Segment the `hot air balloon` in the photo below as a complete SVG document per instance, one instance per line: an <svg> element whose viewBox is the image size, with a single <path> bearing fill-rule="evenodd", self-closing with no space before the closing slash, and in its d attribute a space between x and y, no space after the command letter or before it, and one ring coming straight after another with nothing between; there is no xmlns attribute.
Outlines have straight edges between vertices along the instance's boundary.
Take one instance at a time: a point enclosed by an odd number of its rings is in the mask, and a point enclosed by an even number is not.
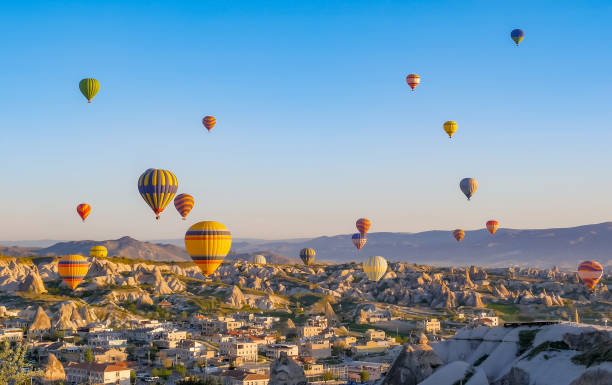
<svg viewBox="0 0 612 385"><path fill-rule="evenodd" d="M103 258L107 257L108 252L106 247L104 246L99 245L97 246L93 246L90 250L89 256L92 258Z"/></svg>
<svg viewBox="0 0 612 385"><path fill-rule="evenodd" d="M495 234L499 226L499 222L495 220L490 220L486 222L486 227L487 229L491 234Z"/></svg>
<svg viewBox="0 0 612 385"><path fill-rule="evenodd" d="M185 246L188 253L194 262L201 270L203 274L207 277L213 273L223 261L231 248L232 238L230 231L221 223L214 221L202 221L191 226L185 234Z"/></svg>
<svg viewBox="0 0 612 385"><path fill-rule="evenodd" d="M160 219L159 215L173 198L178 188L178 181L175 175L171 172L166 170L150 168L141 175L138 181L138 189L141 195L148 205L149 205L156 215L156 219Z"/></svg>
<svg viewBox="0 0 612 385"><path fill-rule="evenodd" d="M300 251L299 255L305 265L307 266L311 265L314 261L316 253L314 249L310 248L305 248Z"/></svg>
<svg viewBox="0 0 612 385"><path fill-rule="evenodd" d="M202 122L206 129L210 132L215 125L216 123L216 118L215 118L212 116L205 116L202 120Z"/></svg>
<svg viewBox="0 0 612 385"><path fill-rule="evenodd" d="M77 212L78 214L81 218L83 222L84 222L86 218L87 218L91 211L91 208L89 204L85 203L82 203L77 206Z"/></svg>
<svg viewBox="0 0 612 385"><path fill-rule="evenodd" d="M359 232L362 236L365 236L369 230L371 226L371 223L369 219L365 218L361 218L356 221L356 226Z"/></svg>
<svg viewBox="0 0 612 385"><path fill-rule="evenodd" d="M465 178L460 181L460 187L461 191L465 194L468 200L470 200L470 199L476 191L478 187L478 182L473 178Z"/></svg>
<svg viewBox="0 0 612 385"><path fill-rule="evenodd" d="M359 233L357 233L352 235L352 242L359 252L362 248L363 248L367 241L367 238Z"/></svg>
<svg viewBox="0 0 612 385"><path fill-rule="evenodd" d="M406 81L407 83L413 91L417 87L420 82L420 76L416 74L410 74L406 77Z"/></svg>
<svg viewBox="0 0 612 385"><path fill-rule="evenodd" d="M88 101L89 104L91 101L99 91L100 87L98 80L91 78L84 78L79 83L79 88L81 92L85 97Z"/></svg>
<svg viewBox="0 0 612 385"><path fill-rule="evenodd" d="M182 217L183 220L185 220L187 216L192 209L194 205L194 200L192 196L188 194L184 193L176 196L174 202L175 207Z"/></svg>
<svg viewBox="0 0 612 385"><path fill-rule="evenodd" d="M512 30L510 35L512 39L516 44L518 46L523 39L524 38L524 34L523 30L519 29L515 29L513 30Z"/></svg>
<svg viewBox="0 0 612 385"><path fill-rule="evenodd" d="M456 132L458 127L456 122L454 121L446 121L443 126L444 131L448 134L449 138L451 138L455 132Z"/></svg>
<svg viewBox="0 0 612 385"><path fill-rule="evenodd" d="M580 278L588 289L593 290L601 278L603 274L603 268L601 264L596 261L583 261L578 267L578 274Z"/></svg>
<svg viewBox="0 0 612 385"><path fill-rule="evenodd" d="M85 277L89 268L89 261L80 255L67 255L58 262L58 271L60 276L64 281L69 286L74 290Z"/></svg>
<svg viewBox="0 0 612 385"><path fill-rule="evenodd" d="M380 256L374 256L367 259L367 261L363 263L363 269L370 281L379 281L383 277L387 270L388 265L386 259Z"/></svg>
<svg viewBox="0 0 612 385"><path fill-rule="evenodd" d="M265 256L261 255L253 255L250 262L254 264L265 265L267 261L266 260Z"/></svg>
<svg viewBox="0 0 612 385"><path fill-rule="evenodd" d="M457 242L461 242L462 240L465 236L465 231L460 229L457 229L453 231L453 235Z"/></svg>

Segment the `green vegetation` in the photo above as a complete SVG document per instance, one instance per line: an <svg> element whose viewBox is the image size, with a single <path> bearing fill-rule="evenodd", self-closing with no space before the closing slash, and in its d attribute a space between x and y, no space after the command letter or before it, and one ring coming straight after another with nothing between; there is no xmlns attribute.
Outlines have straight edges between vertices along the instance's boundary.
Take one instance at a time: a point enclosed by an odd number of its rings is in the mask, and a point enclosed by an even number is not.
<svg viewBox="0 0 612 385"><path fill-rule="evenodd" d="M479 358L479 359L474 362L473 366L476 367L483 363L489 356L488 354L484 354L484 355Z"/></svg>
<svg viewBox="0 0 612 385"><path fill-rule="evenodd" d="M532 347L533 342L536 336L540 329L523 330L519 332L519 349L517 353L517 357L521 355L525 352Z"/></svg>
<svg viewBox="0 0 612 385"><path fill-rule="evenodd" d="M547 340L531 350L526 357L530 360L537 355L542 352L547 351L554 351L569 350L569 346L565 342L561 341L555 341L551 342Z"/></svg>
<svg viewBox="0 0 612 385"><path fill-rule="evenodd" d="M360 378L361 382L364 382L368 380L369 378L369 373L367 371L363 371L361 372L360 373Z"/></svg>
<svg viewBox="0 0 612 385"><path fill-rule="evenodd" d="M604 362L612 362L612 345L608 342L604 342L594 346L590 349L580 354L575 355L572 359L572 362L578 365L583 365L589 367L593 365L597 365Z"/></svg>
<svg viewBox="0 0 612 385"><path fill-rule="evenodd" d="M85 354L85 361L89 363L93 362L94 360L93 353L91 348L87 348Z"/></svg>
<svg viewBox="0 0 612 385"><path fill-rule="evenodd" d="M27 344L17 344L12 347L8 341L4 340L0 345L0 385L6 385L13 384L18 385L31 383L33 377L42 376L43 372L39 370L37 371L31 371L29 366L25 361L27 349Z"/></svg>
<svg viewBox="0 0 612 385"><path fill-rule="evenodd" d="M333 373L330 371L325 371L323 374L323 381L330 381L334 379Z"/></svg>
<svg viewBox="0 0 612 385"><path fill-rule="evenodd" d="M172 370L170 369L160 369L154 368L152 371L152 376L156 377L160 377L166 380L171 376L172 372Z"/></svg>

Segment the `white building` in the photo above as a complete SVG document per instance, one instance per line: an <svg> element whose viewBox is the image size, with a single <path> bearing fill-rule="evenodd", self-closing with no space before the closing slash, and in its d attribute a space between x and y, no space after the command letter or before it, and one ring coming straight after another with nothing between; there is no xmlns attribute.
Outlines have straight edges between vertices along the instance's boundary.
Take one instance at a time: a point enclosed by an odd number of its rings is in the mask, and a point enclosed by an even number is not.
<svg viewBox="0 0 612 385"><path fill-rule="evenodd" d="M417 321L417 328L423 330L428 333L435 333L439 331L440 331L440 322L437 318L433 318L431 319L421 320Z"/></svg>
<svg viewBox="0 0 612 385"><path fill-rule="evenodd" d="M280 352L285 352L288 356L293 358L297 358L299 354L299 350L297 345L283 344L270 344L265 346L265 357L272 359L276 359L280 357Z"/></svg>
<svg viewBox="0 0 612 385"><path fill-rule="evenodd" d="M4 340L13 341L19 341L23 339L23 334L24 336L23 330L18 328L8 328L6 329L0 329L0 341Z"/></svg>
<svg viewBox="0 0 612 385"><path fill-rule="evenodd" d="M252 342L241 341L231 340L232 341L222 342L219 344L219 348L220 354L226 356L231 359L235 359L240 358L244 362L253 362L257 361L258 353L257 344Z"/></svg>
<svg viewBox="0 0 612 385"><path fill-rule="evenodd" d="M492 313L488 314L485 312L481 312L474 321L477 322L493 327L499 326L499 317Z"/></svg>
<svg viewBox="0 0 612 385"><path fill-rule="evenodd" d="M78 363L70 362L65 368L66 378L67 382L79 384L105 384L126 385L130 385L130 374L131 370L126 366L122 365L122 363L104 364L96 363Z"/></svg>

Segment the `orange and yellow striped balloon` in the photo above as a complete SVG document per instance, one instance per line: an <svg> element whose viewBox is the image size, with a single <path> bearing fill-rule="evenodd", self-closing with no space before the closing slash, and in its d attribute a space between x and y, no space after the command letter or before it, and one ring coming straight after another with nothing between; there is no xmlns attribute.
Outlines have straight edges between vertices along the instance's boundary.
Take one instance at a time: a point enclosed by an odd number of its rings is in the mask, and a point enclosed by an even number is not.
<svg viewBox="0 0 612 385"><path fill-rule="evenodd" d="M583 261L578 267L578 274L580 278L588 289L593 290L601 278L603 274L603 268L601 264L596 261Z"/></svg>
<svg viewBox="0 0 612 385"><path fill-rule="evenodd" d="M460 229L457 229L453 231L453 235L457 242L461 242L462 240L465 236L465 231L464 231Z"/></svg>
<svg viewBox="0 0 612 385"><path fill-rule="evenodd" d="M371 223L369 219L365 218L361 218L356 221L356 226L358 230L359 233L363 236L365 236L369 230L371 226Z"/></svg>
<svg viewBox="0 0 612 385"><path fill-rule="evenodd" d="M408 76L407 74L406 81L407 83L413 91L417 87L420 82L420 76L416 74L409 74Z"/></svg>
<svg viewBox="0 0 612 385"><path fill-rule="evenodd" d="M212 116L205 116L202 120L202 122L206 129L210 132L215 125L216 125L216 118Z"/></svg>
<svg viewBox="0 0 612 385"><path fill-rule="evenodd" d="M444 131L448 134L449 138L451 138L455 132L456 132L458 127L456 122L454 121L446 121L443 126Z"/></svg>
<svg viewBox="0 0 612 385"><path fill-rule="evenodd" d="M174 202L175 207L182 217L183 220L185 220L187 216L192 209L194 205L194 200L192 196L188 194L184 193L176 196Z"/></svg>
<svg viewBox="0 0 612 385"><path fill-rule="evenodd" d="M89 269L89 263L86 258L80 255L67 255L58 262L58 268L59 274L63 281L74 290L85 277Z"/></svg>
<svg viewBox="0 0 612 385"><path fill-rule="evenodd" d="M492 234L495 234L499 226L499 222L495 220L490 220L486 222L486 227L488 231Z"/></svg>
<svg viewBox="0 0 612 385"><path fill-rule="evenodd" d="M87 218L91 211L91 208L89 204L85 203L82 203L77 206L77 212L78 214L81 218L83 222L84 222L86 218Z"/></svg>
<svg viewBox="0 0 612 385"><path fill-rule="evenodd" d="M222 262L230 250L232 241L232 236L229 230L221 223L214 221L203 221L195 224L189 228L185 235L185 246L188 253L196 265L201 269L202 273L206 276L212 275Z"/></svg>

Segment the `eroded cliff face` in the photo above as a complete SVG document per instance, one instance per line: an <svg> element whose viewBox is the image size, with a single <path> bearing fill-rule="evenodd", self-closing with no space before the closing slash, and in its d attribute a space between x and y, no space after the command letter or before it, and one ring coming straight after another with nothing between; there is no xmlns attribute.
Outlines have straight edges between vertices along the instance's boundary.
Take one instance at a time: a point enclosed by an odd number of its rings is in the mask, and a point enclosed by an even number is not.
<svg viewBox="0 0 612 385"><path fill-rule="evenodd" d="M435 369L443 365L443 361L439 358L430 346L425 343L416 345L406 344L401 352L396 359L382 382L382 385L415 385L432 375ZM426 342L426 339L419 341Z"/></svg>
<svg viewBox="0 0 612 385"><path fill-rule="evenodd" d="M269 385L307 385L307 380L304 371L292 358L288 357L285 352L281 352L279 358L272 363L270 367L270 376Z"/></svg>

